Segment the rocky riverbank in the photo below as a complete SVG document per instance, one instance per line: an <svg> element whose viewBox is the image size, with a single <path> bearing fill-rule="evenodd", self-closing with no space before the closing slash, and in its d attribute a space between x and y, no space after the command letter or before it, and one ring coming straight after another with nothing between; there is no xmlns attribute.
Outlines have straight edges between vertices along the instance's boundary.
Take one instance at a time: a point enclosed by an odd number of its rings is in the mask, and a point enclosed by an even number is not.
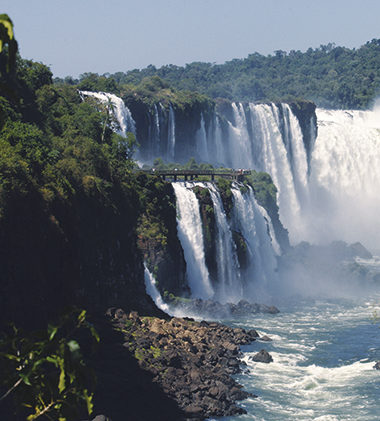
<svg viewBox="0 0 380 421"><path fill-rule="evenodd" d="M125 313L121 310L110 310L108 313L115 328L124 334L124 345L137 360L139 366L153 376L153 382L159 385L166 395L173 399L183 411L184 417L201 420L213 416L223 416L241 414L246 412L235 403L252 395L243 390L231 376L240 372L240 345L244 345L256 340L259 336L255 330L246 331L239 328L231 328L215 322L199 322L186 318L172 318L167 320L151 317L142 317L137 312Z"/></svg>

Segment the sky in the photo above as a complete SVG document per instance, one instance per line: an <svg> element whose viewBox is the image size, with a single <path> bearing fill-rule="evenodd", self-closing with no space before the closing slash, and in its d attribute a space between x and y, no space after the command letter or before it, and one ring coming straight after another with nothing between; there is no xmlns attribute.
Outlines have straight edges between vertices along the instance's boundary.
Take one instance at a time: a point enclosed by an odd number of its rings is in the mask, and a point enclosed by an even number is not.
<svg viewBox="0 0 380 421"><path fill-rule="evenodd" d="M71 76L75 78L86 72L102 74L144 68L151 64L157 67L171 64L180 66L197 61L221 64L234 59L242 59L256 52L265 55L272 54L277 50L289 51L294 50L306 51L309 47L314 48L331 43L352 49L357 48L374 38L380 38L380 0L173 0L1 0L0 13L8 13L14 24L14 31L22 57L46 64L50 67L54 75L60 77Z"/></svg>

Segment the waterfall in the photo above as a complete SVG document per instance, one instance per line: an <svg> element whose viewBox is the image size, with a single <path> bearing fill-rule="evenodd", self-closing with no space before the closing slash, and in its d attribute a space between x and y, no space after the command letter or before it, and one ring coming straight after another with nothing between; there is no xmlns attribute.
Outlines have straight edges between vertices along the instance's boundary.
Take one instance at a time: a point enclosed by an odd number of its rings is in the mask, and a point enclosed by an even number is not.
<svg viewBox="0 0 380 421"><path fill-rule="evenodd" d="M274 183L278 189L277 200L280 211L280 218L285 227L289 230L290 241L294 243L303 240L297 237L300 229L301 213L301 206L296 189L291 157L289 152L293 138L290 136L286 139L282 136L280 125L281 120L277 112L277 107L264 104L260 105L250 104L250 108L252 117L252 132L254 135L255 154L252 160L253 166L256 170L266 172L270 174ZM297 140L302 139L297 135ZM292 112L289 110L288 117Z"/></svg>
<svg viewBox="0 0 380 421"><path fill-rule="evenodd" d="M222 138L222 131L221 127L220 118L219 116L215 116L215 135L216 159L216 165L220 165L224 162L225 156L224 146Z"/></svg>
<svg viewBox="0 0 380 421"><path fill-rule="evenodd" d="M236 252L236 247L233 242L232 232L227 219L220 196L219 192L215 189L213 185L206 185L209 187L211 196L213 203L217 228L216 245L217 253L218 287L215 298L222 302L238 302L242 297L241 274Z"/></svg>
<svg viewBox="0 0 380 421"><path fill-rule="evenodd" d="M164 302L158 290L157 289L154 276L152 274L144 264L144 279L147 293L149 294L157 306L157 307L166 312L169 313L170 310L168 305Z"/></svg>
<svg viewBox="0 0 380 421"><path fill-rule="evenodd" d="M156 130L155 131L155 139L158 144L160 141L160 127L159 118L158 109L156 104L154 104L154 125Z"/></svg>
<svg viewBox="0 0 380 421"><path fill-rule="evenodd" d="M294 245L303 240L316 244L326 244L334 240L342 240L350 243L358 241L373 251L379 250L378 239L380 229L378 192L380 188L380 111L325 110L317 109L317 132L310 121L310 134L306 150L299 122L288 104L274 104L232 103L230 110L225 116L200 113L200 127L194 133L194 138L184 145L180 143L181 139L176 140L176 125L173 105L165 110L160 102L153 106L150 120L149 140L145 143L152 153L145 155L153 158L158 154L170 161L180 157L185 162L194 155L217 166L222 164L232 168L245 168L269 173L277 189L280 220L289 233L290 242ZM103 101L111 100L115 107L115 114L122 128L121 133L132 132L136 134L135 122L121 99L112 94L82 91L81 96L91 95ZM187 131L182 126L180 131Z"/></svg>
<svg viewBox="0 0 380 421"><path fill-rule="evenodd" d="M231 220L226 215L218 189L211 183L191 183L175 182L173 186L177 198L178 214L177 220L179 236L184 252L187 265L188 277L193 296L204 299L212 298L221 302L238 302L243 298L253 300L266 296L266 288L275 285L277 280L276 267L276 255L280 253L280 248L274 236L274 231L269 216L257 203L252 189L248 188L248 192L242 195L239 185L235 184L232 190L234 198L234 207ZM215 237L217 277L212 287L205 260L204 243L199 203L193 189L196 186L209 190L213 204L216 227ZM247 247L247 256L248 266L244 268L240 266L235 243L233 237L233 231L239 232Z"/></svg>
<svg viewBox="0 0 380 421"><path fill-rule="evenodd" d="M235 168L248 168L252 167L252 156L250 140L247 128L247 123L244 110L242 105L233 103L232 105L234 118L236 123L235 127L230 121L229 124L229 141L228 152L231 158L225 157L225 161L230 162L230 165Z"/></svg>
<svg viewBox="0 0 380 421"><path fill-rule="evenodd" d="M277 264L271 238L268 234L268 227L250 186L247 193L243 195L237 185L232 190L234 199L233 218L233 227L242 233L247 244L247 248L249 255L248 261L249 265L248 269L245 274L244 285L244 296L256 296L265 294L268 288L276 284L277 280L276 268Z"/></svg>
<svg viewBox="0 0 380 421"><path fill-rule="evenodd" d="M209 162L209 159L207 145L207 137L205 127L205 123L203 113L201 115L201 124L200 128L197 132L195 137L196 141L196 149L200 157L202 157L202 161Z"/></svg>
<svg viewBox="0 0 380 421"><path fill-rule="evenodd" d="M126 138L126 132L130 132L136 134L136 129L135 122L132 117L130 110L126 107L123 100L117 96L110 93L100 92L80 91L80 95L84 98L86 96L92 96L98 99L103 102L111 101L114 107L113 112L120 126L120 130L116 132Z"/></svg>
<svg viewBox="0 0 380 421"><path fill-rule="evenodd" d="M170 315L174 317L183 317L187 316L187 313L180 309L174 307L170 307L167 303L165 303L156 286L156 282L154 277L147 267L144 264L144 278L146 289L146 291L151 297L159 309Z"/></svg>
<svg viewBox="0 0 380 421"><path fill-rule="evenodd" d="M175 144L176 140L175 135L175 116L173 108L171 104L170 105L169 110L168 127L167 148L167 157L169 161L173 161L175 156Z"/></svg>
<svg viewBox="0 0 380 421"><path fill-rule="evenodd" d="M207 299L212 297L214 292L210 281L208 269L206 268L203 240L202 226L198 201L195 194L191 189L186 187L186 183L173 183L173 187L177 198L177 215L178 235L183 248L187 265L187 269L189 284L193 296L197 298ZM191 187L193 183L187 184Z"/></svg>
<svg viewBox="0 0 380 421"><path fill-rule="evenodd" d="M313 221L305 236L309 241L317 243L339 240L350 242L360 241L365 246L375 251L379 249L380 220L378 216L380 212L380 202L379 198L380 184L380 114L379 110L371 111L348 111L338 110L330 111L317 109L318 127L318 133L311 159L311 166L309 182L310 196L310 205L308 209L308 218Z"/></svg>

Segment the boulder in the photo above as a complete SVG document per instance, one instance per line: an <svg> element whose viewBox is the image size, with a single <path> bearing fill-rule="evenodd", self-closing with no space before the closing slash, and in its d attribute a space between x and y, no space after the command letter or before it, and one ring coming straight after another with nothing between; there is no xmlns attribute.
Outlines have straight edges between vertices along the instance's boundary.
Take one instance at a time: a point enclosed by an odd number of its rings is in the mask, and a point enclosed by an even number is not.
<svg viewBox="0 0 380 421"><path fill-rule="evenodd" d="M273 340L266 335L263 336L259 339L262 341L264 341L269 342Z"/></svg>
<svg viewBox="0 0 380 421"><path fill-rule="evenodd" d="M132 322L126 323L124 315L121 311L112 313L114 325L122 330L126 341L123 346L139 359L138 363L141 368L150 372L153 377L153 382L160 384L162 390L181 407L189 418L205 419L214 416L229 416L244 413L244 409L236 407L235 402L252 395L243 390L231 376L241 371L240 366L240 345L245 345L253 342L258 335L256 331L252 330L248 332L244 329L229 327L216 322L198 322L190 319L174 318L167 320L145 317L141 317L136 313L130 313L129 318ZM220 304L208 301L204 303L211 308Z"/></svg>
<svg viewBox="0 0 380 421"><path fill-rule="evenodd" d="M264 349L261 350L261 351L256 354L252 357L250 357L251 360L255 362L269 363L274 361L271 355Z"/></svg>

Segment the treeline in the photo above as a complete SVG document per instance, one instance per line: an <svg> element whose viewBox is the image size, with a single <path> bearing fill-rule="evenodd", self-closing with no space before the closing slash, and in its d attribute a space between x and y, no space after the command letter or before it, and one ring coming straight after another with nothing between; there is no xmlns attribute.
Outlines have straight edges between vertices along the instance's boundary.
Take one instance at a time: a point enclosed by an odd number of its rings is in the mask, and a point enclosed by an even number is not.
<svg viewBox="0 0 380 421"><path fill-rule="evenodd" d="M196 62L184 66L168 65L157 68L151 65L141 70L137 69L123 73L107 74L97 78L103 82L104 90L115 92L148 83L150 78L158 76L164 84L180 91L199 92L213 99L224 98L233 101L270 101L309 100L315 102L318 107L341 109L363 109L369 107L380 92L380 39L374 39L357 49L350 49L333 44L323 45L315 49L310 48L305 52L292 50L288 53L281 50L275 51L274 55L265 56L258 53L251 54L246 59L237 59L218 65L212 63ZM78 80L74 80L70 77L63 79L55 78L56 83L82 84L84 80L96 76L87 72Z"/></svg>

